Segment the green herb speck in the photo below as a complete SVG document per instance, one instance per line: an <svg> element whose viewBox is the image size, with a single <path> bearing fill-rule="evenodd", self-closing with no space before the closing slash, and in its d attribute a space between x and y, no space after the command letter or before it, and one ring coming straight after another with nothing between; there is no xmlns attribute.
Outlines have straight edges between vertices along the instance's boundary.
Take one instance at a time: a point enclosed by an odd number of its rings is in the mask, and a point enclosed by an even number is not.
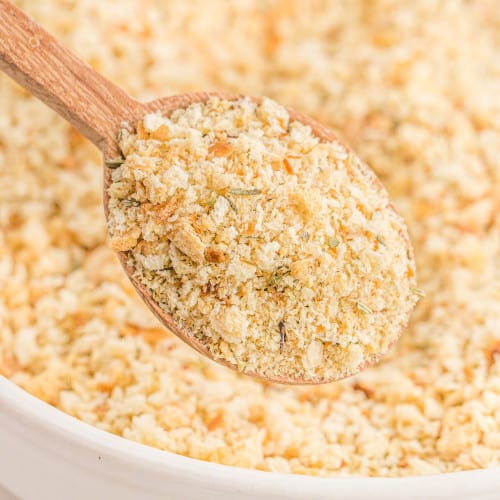
<svg viewBox="0 0 500 500"><path fill-rule="evenodd" d="M274 287L276 287L281 281L284 277L290 273L290 270L281 268L276 271L276 272L272 274L268 281L268 285Z"/></svg>
<svg viewBox="0 0 500 500"><path fill-rule="evenodd" d="M216 193L212 193L208 199L207 198L206 204L211 207L213 207L215 204L217 200L217 196L218 197Z"/></svg>
<svg viewBox="0 0 500 500"><path fill-rule="evenodd" d="M122 200L122 204L126 207L139 207L141 203L137 200L128 198L130 199L124 199Z"/></svg>
<svg viewBox="0 0 500 500"><path fill-rule="evenodd" d="M329 247L333 249L335 249L340 243L340 242L337 238L331 237L329 237L327 241Z"/></svg>
<svg viewBox="0 0 500 500"><path fill-rule="evenodd" d="M230 194L241 196L249 196L258 195L262 193L263 192L259 189L230 189Z"/></svg>
<svg viewBox="0 0 500 500"><path fill-rule="evenodd" d="M260 240L264 240L264 238L263 236L255 235L246 235L240 234L239 236L242 238L251 239Z"/></svg>
<svg viewBox="0 0 500 500"><path fill-rule="evenodd" d="M228 201L228 202L233 211L237 214L238 212L237 206L235 204L231 199L226 196L223 197Z"/></svg>
<svg viewBox="0 0 500 500"><path fill-rule="evenodd" d="M282 354L287 338L286 330L284 321L280 321L278 327L279 325L280 341L280 351L279 349L280 354Z"/></svg>
<svg viewBox="0 0 500 500"><path fill-rule="evenodd" d="M105 162L106 166L112 169L118 168L118 167L122 165L125 161L123 158L117 158L113 159L107 160Z"/></svg>
<svg viewBox="0 0 500 500"><path fill-rule="evenodd" d="M365 313L366 314L372 314L372 310L365 304L362 302L357 302L356 305L357 309Z"/></svg>

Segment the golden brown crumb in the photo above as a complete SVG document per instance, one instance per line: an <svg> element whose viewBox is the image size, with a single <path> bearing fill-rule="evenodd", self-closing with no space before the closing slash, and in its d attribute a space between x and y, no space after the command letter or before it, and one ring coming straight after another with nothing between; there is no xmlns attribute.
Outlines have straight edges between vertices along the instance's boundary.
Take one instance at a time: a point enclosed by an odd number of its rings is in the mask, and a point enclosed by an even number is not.
<svg viewBox="0 0 500 500"><path fill-rule="evenodd" d="M208 149L208 154L212 154L216 157L225 157L230 155L232 151L231 147L228 143L224 142L216 142L215 144L211 145Z"/></svg>
<svg viewBox="0 0 500 500"><path fill-rule="evenodd" d="M375 357L386 353L398 337L416 301L414 271L405 225L390 207L386 192L378 189L364 173L358 161L340 142L323 142L314 137L310 128L290 119L287 110L267 98L259 105L247 99L229 102L213 98L206 103L196 103L165 118L158 113L146 116L136 135L123 129L120 136L125 162L113 168L108 207L112 243L124 233L137 235L138 246L122 245L138 278L190 336L198 338L215 357L237 365L243 371L264 376L306 380L332 380L357 372ZM274 170L272 161L281 161L286 168ZM169 130L162 141L154 133L159 130ZM214 141L215 135L228 137L227 141ZM172 146L182 146L174 153Z"/></svg>
<svg viewBox="0 0 500 500"><path fill-rule="evenodd" d="M206 259L208 262L215 263L221 263L225 261L226 259L225 254L221 251L216 249L209 248L206 252Z"/></svg>

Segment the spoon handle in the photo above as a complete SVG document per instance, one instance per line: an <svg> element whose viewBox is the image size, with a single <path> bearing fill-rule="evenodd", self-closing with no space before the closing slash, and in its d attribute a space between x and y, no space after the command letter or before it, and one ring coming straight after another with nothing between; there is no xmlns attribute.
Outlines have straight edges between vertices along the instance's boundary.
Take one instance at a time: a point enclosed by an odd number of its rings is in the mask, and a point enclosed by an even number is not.
<svg viewBox="0 0 500 500"><path fill-rule="evenodd" d="M120 122L128 119L140 104L127 95L124 91L102 76L60 44L47 32L7 0L0 0L0 68L18 83L37 97L68 121L79 131L105 152L116 143L116 136Z"/></svg>

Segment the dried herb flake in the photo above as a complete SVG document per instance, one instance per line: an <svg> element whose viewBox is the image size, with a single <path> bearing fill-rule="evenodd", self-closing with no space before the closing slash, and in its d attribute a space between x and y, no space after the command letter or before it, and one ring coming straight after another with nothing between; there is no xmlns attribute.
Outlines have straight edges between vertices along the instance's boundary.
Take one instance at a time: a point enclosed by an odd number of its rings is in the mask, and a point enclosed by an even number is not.
<svg viewBox="0 0 500 500"><path fill-rule="evenodd" d="M356 305L357 309L365 313L366 314L372 314L372 310L365 304L362 302L357 302Z"/></svg>
<svg viewBox="0 0 500 500"><path fill-rule="evenodd" d="M415 287L411 287L410 289L412 293L421 297L425 297L426 295L424 290Z"/></svg>
<svg viewBox="0 0 500 500"><path fill-rule="evenodd" d="M230 189L230 194L241 196L249 196L258 195L262 193L262 190L258 189Z"/></svg>
<svg viewBox="0 0 500 500"><path fill-rule="evenodd" d="M140 201L139 201L135 199L124 199L123 198L122 203L125 207L138 207L141 205Z"/></svg>
<svg viewBox="0 0 500 500"><path fill-rule="evenodd" d="M271 276L268 281L269 286L276 287L281 281L284 277L290 273L290 269L287 269L283 270L283 268L281 268L273 274Z"/></svg>
<svg viewBox="0 0 500 500"><path fill-rule="evenodd" d="M106 160L105 162L106 166L112 169L115 169L121 166L125 161L123 158L116 158L114 159Z"/></svg>
<svg viewBox="0 0 500 500"><path fill-rule="evenodd" d="M212 193L210 197L207 199L206 204L211 207L213 207L214 206L216 202L218 197L216 193Z"/></svg>
<svg viewBox="0 0 500 500"><path fill-rule="evenodd" d="M282 354L287 338L286 329L284 321L280 321L278 327L279 325L280 341L280 354Z"/></svg>
<svg viewBox="0 0 500 500"><path fill-rule="evenodd" d="M340 242L337 238L331 237L329 237L327 241L329 247L333 249L335 249L340 243Z"/></svg>
<svg viewBox="0 0 500 500"><path fill-rule="evenodd" d="M228 201L228 202L233 211L237 214L238 212L237 206L235 204L231 199L226 196L223 197Z"/></svg>
<svg viewBox="0 0 500 500"><path fill-rule="evenodd" d="M255 235L245 235L240 233L239 237L240 236L242 238L253 239L260 240L264 240L264 238L263 236Z"/></svg>

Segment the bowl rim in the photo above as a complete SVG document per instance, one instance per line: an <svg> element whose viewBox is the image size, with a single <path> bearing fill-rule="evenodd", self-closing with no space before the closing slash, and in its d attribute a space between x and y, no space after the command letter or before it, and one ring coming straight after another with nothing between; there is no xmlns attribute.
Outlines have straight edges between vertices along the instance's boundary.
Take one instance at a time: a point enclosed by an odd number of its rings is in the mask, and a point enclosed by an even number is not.
<svg viewBox="0 0 500 500"><path fill-rule="evenodd" d="M135 469L158 478L175 477L220 490L233 492L236 483L238 492L256 495L264 495L268 498L290 498L327 498L333 491L345 498L363 498L381 489L386 499L399 499L404 491L428 498L438 498L446 494L454 493L458 499L464 495L498 491L500 487L500 467L429 475L401 477L322 477L262 471L231 466L191 458L145 445L102 430L67 414L30 394L11 381L0 375L0 432L23 431L23 436L43 446L65 442L64 448L58 447L59 451L69 450L69 459L78 455L74 447L95 454L96 459L107 457L121 466L123 474ZM2 457L2 447L0 447L0 461ZM112 472L116 476L116 466Z"/></svg>

